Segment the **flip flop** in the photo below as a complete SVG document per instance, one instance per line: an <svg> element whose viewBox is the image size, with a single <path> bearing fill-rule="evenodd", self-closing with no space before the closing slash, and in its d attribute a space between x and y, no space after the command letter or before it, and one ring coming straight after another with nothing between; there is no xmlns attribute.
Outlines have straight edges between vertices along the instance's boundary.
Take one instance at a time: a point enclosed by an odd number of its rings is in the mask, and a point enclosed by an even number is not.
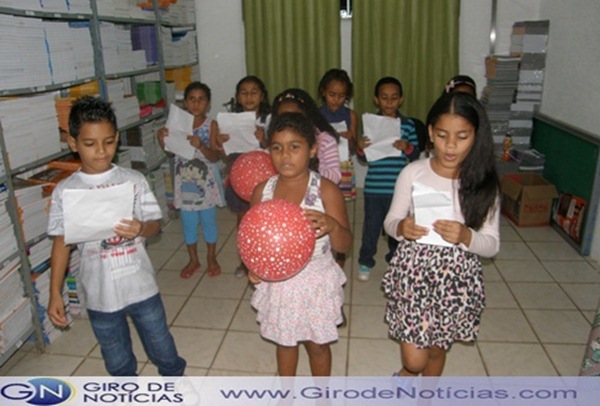
<svg viewBox="0 0 600 406"><path fill-rule="evenodd" d="M188 279L192 277L195 273L200 271L201 267L199 266L195 268L189 268L186 266L180 273L180 277L183 279Z"/></svg>

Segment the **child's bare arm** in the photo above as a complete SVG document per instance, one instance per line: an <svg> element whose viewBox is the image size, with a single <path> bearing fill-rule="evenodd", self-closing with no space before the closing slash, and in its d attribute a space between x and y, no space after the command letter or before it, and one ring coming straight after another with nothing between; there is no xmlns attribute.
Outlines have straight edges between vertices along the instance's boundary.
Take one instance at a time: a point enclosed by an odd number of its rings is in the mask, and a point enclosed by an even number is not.
<svg viewBox="0 0 600 406"><path fill-rule="evenodd" d="M65 316L64 305L62 294L64 279L68 266L70 251L70 246L64 244L64 236L55 236L53 239L51 258L50 296L48 307L48 315L52 323L60 327L68 327L68 322Z"/></svg>

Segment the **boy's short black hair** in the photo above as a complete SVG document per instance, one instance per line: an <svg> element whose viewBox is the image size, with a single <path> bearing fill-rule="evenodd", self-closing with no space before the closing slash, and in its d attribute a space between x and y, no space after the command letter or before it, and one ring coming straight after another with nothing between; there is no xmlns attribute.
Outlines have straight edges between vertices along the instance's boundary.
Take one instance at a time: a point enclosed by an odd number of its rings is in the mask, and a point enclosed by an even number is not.
<svg viewBox="0 0 600 406"><path fill-rule="evenodd" d="M401 98L403 95L403 87L401 83L397 78L389 76L385 77L383 77L377 81L377 82L374 89L374 96L377 97L379 96L379 91L382 86L387 84L391 84L396 85L399 89L399 94Z"/></svg>
<svg viewBox="0 0 600 406"><path fill-rule="evenodd" d="M77 138L80 132L82 124L87 123L99 123L105 121L109 122L112 126L115 132L117 132L117 123L116 116L109 102L106 102L99 98L90 96L84 96L76 101L72 106L69 116L69 133L73 138Z"/></svg>

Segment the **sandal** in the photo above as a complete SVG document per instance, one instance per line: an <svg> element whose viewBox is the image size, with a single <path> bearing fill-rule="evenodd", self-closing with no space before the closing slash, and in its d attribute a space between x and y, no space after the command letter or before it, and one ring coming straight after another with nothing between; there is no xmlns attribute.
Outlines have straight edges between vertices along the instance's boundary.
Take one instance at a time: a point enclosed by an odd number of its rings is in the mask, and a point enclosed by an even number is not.
<svg viewBox="0 0 600 406"><path fill-rule="evenodd" d="M195 273L200 271L200 266L193 268L188 265L185 265L187 266L183 268L180 273L180 277L183 279L188 279L192 277Z"/></svg>
<svg viewBox="0 0 600 406"><path fill-rule="evenodd" d="M211 264L210 263L207 269L207 273L209 277L215 277L221 274L221 269L220 265L216 262L215 262Z"/></svg>

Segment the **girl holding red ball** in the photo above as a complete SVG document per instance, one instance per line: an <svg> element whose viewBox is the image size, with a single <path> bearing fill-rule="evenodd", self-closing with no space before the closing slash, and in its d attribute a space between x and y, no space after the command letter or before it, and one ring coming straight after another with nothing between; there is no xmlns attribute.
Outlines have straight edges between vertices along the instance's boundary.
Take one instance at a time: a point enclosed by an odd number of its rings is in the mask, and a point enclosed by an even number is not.
<svg viewBox="0 0 600 406"><path fill-rule="evenodd" d="M261 281L253 272L248 274L250 281L257 285L251 301L252 306L257 309L261 336L277 345L276 355L279 376L296 376L300 342L307 349L312 376L329 376L331 372L331 355L330 344L338 339L337 325L342 324L343 286L346 281L345 274L336 262L331 252L332 248L337 252L346 252L351 248L352 238L344 198L338 187L330 181L320 176L314 166L317 149L314 127L310 120L300 113L284 113L274 118L269 127L268 137L272 162L278 174L254 188L250 202L252 206L271 199L283 199L299 205L315 231L316 241L315 248L308 263L300 272L288 279L276 282Z"/></svg>

